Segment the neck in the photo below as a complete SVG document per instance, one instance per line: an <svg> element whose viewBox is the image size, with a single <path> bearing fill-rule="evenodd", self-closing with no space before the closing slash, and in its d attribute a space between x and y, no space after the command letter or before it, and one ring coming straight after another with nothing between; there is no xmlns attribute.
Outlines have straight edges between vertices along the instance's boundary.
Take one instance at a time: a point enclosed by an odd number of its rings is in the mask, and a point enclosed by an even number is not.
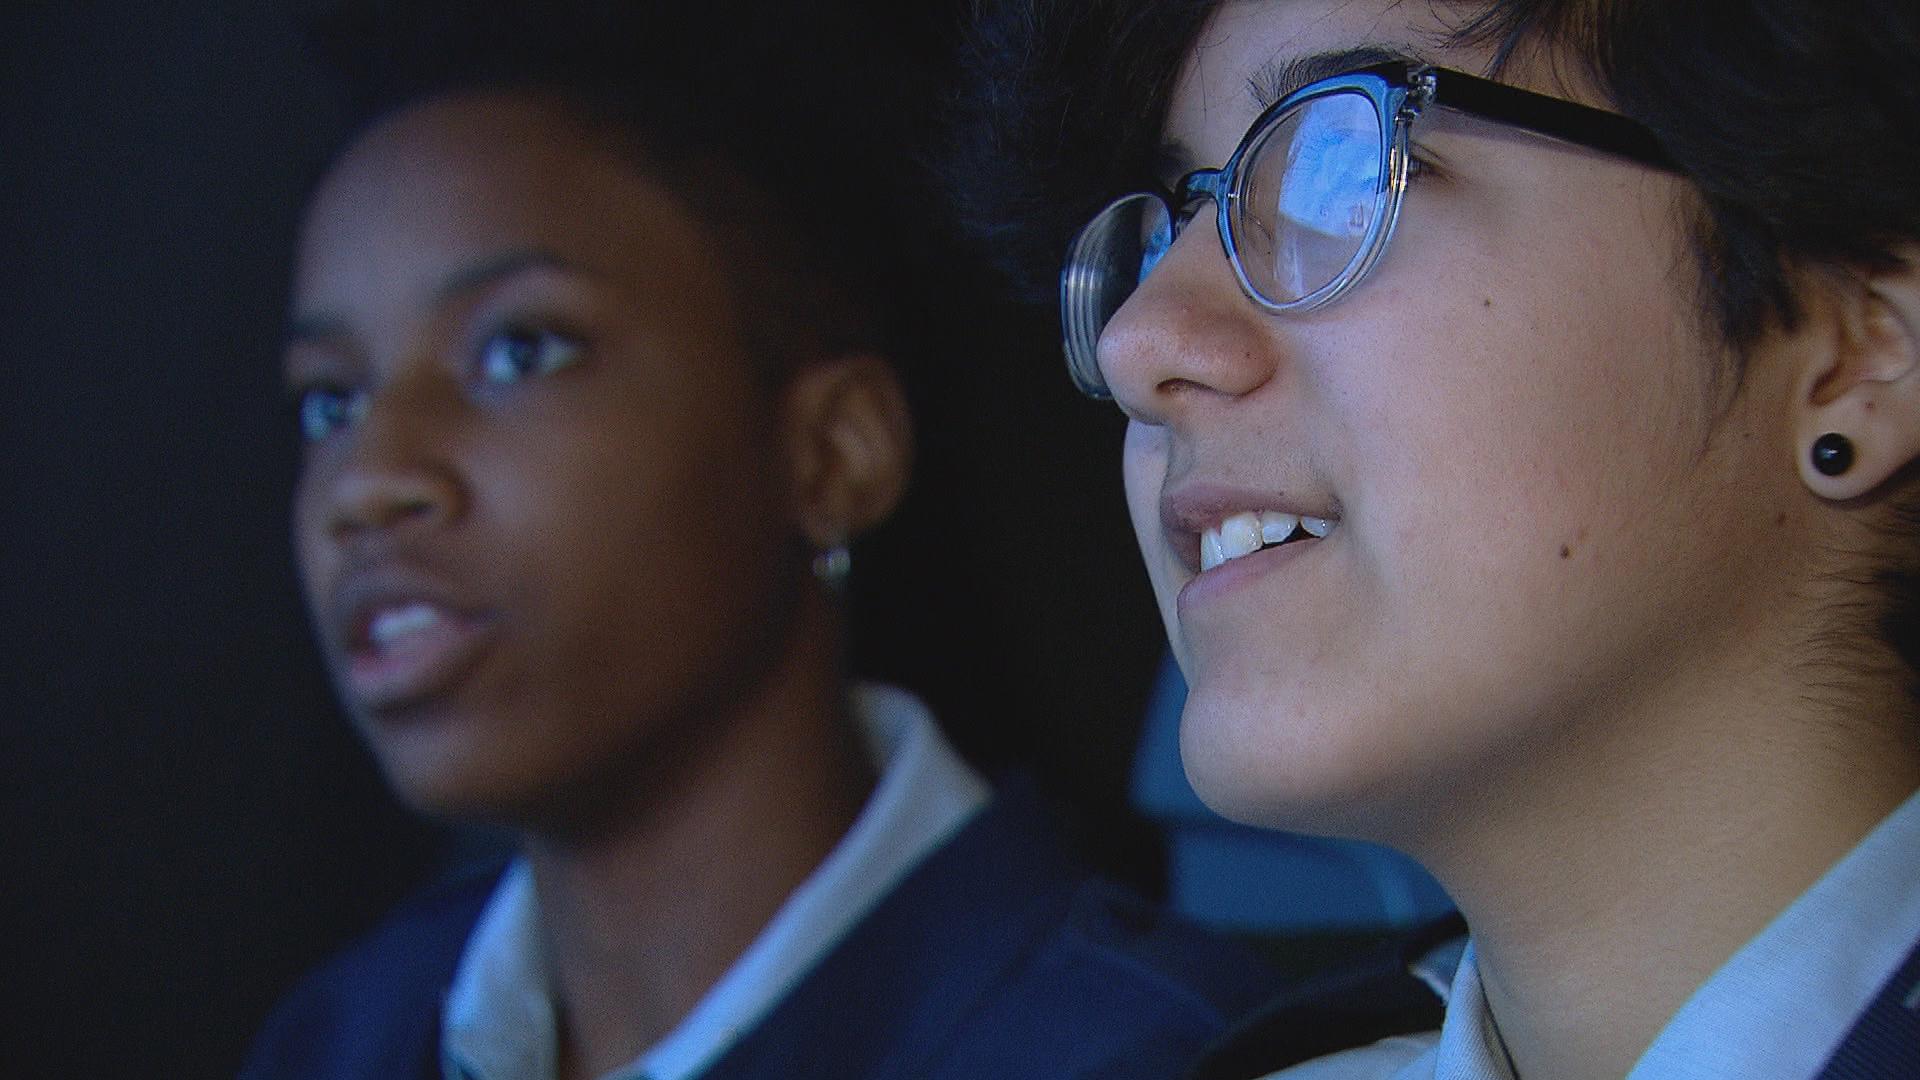
<svg viewBox="0 0 1920 1080"><path fill-rule="evenodd" d="M652 774L636 784L632 802L598 816L593 829L529 835L525 847L536 885L559 1023L561 1078L597 1076L631 1061L680 1021L754 940L793 890L804 881L846 833L871 790L875 778L845 707L835 658L805 651L777 668L765 687L726 712L692 722L704 731L699 747L675 758L670 775ZM826 631L799 638L832 641Z"/></svg>
<svg viewBox="0 0 1920 1080"><path fill-rule="evenodd" d="M1836 720L1794 692L1706 716L1679 717L1669 710L1645 723L1569 724L1561 744L1532 757L1528 776L1462 800L1439 817L1467 825L1412 845L1448 887L1471 923L1488 1004L1519 1077L1565 1080L1623 1076L1700 984L1816 881L1920 785L1920 749L1912 735L1904 703L1888 698L1879 714Z"/></svg>

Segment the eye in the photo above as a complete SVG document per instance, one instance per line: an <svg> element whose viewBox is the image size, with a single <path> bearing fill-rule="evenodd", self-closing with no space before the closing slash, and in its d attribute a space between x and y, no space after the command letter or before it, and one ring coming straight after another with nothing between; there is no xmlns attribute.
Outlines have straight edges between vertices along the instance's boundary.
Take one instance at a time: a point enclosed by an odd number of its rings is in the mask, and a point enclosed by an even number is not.
<svg viewBox="0 0 1920 1080"><path fill-rule="evenodd" d="M489 336L482 344L478 359L478 373L483 380L493 383L513 383L532 376L549 374L577 362L584 354L584 344L577 337L550 329L517 326L503 329Z"/></svg>
<svg viewBox="0 0 1920 1080"><path fill-rule="evenodd" d="M352 423L364 413L366 400L364 394L344 387L329 385L318 385L299 389L294 398L294 407L302 437L309 442L319 442Z"/></svg>
<svg viewBox="0 0 1920 1080"><path fill-rule="evenodd" d="M1450 182L1454 180L1453 163L1442 149L1417 136L1421 133L1416 129L1414 138L1409 139L1404 156L1406 175L1409 183L1435 180Z"/></svg>

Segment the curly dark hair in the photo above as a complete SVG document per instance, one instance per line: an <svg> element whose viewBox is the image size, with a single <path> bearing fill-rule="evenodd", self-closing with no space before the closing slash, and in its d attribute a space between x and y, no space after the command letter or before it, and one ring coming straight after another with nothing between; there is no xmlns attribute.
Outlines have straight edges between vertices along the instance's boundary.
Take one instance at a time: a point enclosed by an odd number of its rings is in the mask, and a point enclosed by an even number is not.
<svg viewBox="0 0 1920 1080"><path fill-rule="evenodd" d="M1163 119L1183 57L1218 0L1085 0L1053 3L1042 0L974 0L974 19L961 43L961 83L949 96L946 118L947 146L936 162L959 231L1005 279L1015 297L1035 305L1054 301L1060 261L1073 232L1110 198L1150 177Z"/></svg>

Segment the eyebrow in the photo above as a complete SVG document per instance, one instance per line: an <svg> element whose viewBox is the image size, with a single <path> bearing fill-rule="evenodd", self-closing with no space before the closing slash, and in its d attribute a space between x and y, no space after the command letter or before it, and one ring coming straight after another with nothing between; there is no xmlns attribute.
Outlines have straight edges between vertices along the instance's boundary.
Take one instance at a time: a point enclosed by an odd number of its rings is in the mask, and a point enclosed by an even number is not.
<svg viewBox="0 0 1920 1080"><path fill-rule="evenodd" d="M1258 110L1264 112L1289 95L1320 80L1380 64L1395 62L1424 66L1434 62L1404 49L1380 44L1368 44L1358 46L1269 60L1247 78L1247 88ZM1180 176L1198 167L1197 154L1180 140L1165 140L1156 150L1153 168L1155 175L1170 178Z"/></svg>
<svg viewBox="0 0 1920 1080"><path fill-rule="evenodd" d="M550 250L539 248L512 249L455 270L445 278L433 292L432 302L438 307L462 295L523 273L535 270L549 270L577 274L583 272L580 267ZM337 338L345 333L345 320L330 314L296 314L289 316L284 336L287 345Z"/></svg>
<svg viewBox="0 0 1920 1080"><path fill-rule="evenodd" d="M1249 90L1257 106L1264 111L1291 94L1321 80L1371 66L1395 62L1418 66L1431 66L1434 62L1400 48L1376 44L1371 44L1281 59L1276 57L1260 67L1248 79Z"/></svg>

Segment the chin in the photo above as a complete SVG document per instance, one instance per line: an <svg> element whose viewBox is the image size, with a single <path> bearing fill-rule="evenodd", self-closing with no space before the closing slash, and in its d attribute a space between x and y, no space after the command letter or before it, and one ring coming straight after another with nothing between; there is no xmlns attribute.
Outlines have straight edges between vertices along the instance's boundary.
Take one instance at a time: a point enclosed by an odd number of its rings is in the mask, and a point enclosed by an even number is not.
<svg viewBox="0 0 1920 1080"><path fill-rule="evenodd" d="M1276 707L1268 702L1250 703L1234 695L1214 694L1203 681L1189 695L1181 721L1181 752L1188 779L1204 804L1224 817L1246 825L1322 835L1382 841L1391 831L1396 791L1403 791L1412 778L1394 766L1397 755L1379 737L1379 726L1362 717L1339 717L1307 707Z"/></svg>
<svg viewBox="0 0 1920 1080"><path fill-rule="evenodd" d="M475 778L422 770L401 770L388 767L384 771L390 788L402 803L424 817L451 823L505 824L512 816L508 811L517 801L496 786L479 782Z"/></svg>
<svg viewBox="0 0 1920 1080"><path fill-rule="evenodd" d="M423 816L452 823L512 825L524 818L544 787L523 768L506 769L483 754L439 740L388 739L374 740L373 752L390 789L402 803Z"/></svg>

